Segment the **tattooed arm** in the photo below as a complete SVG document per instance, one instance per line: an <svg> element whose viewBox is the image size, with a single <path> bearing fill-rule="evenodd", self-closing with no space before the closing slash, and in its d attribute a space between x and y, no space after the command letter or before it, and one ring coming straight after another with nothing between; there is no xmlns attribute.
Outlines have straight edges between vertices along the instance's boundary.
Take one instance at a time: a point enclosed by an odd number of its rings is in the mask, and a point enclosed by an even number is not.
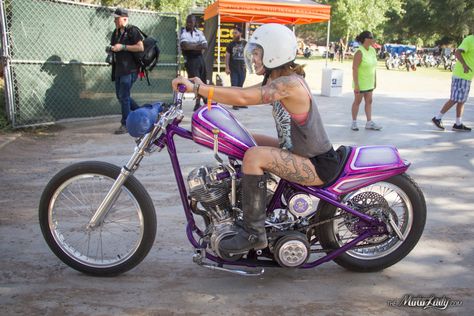
<svg viewBox="0 0 474 316"><path fill-rule="evenodd" d="M273 102L278 100L282 100L290 98L298 98L300 95L304 95L304 89L295 76L283 76L271 81L271 82L264 86L260 84L250 87L245 88L233 87L214 87L214 92L212 100L221 103L239 106L254 105ZM193 92L193 84L187 79L183 77L179 77L173 80L173 88L177 90L177 84L185 84L188 92ZM209 91L212 86L200 83L199 94L204 97L208 97Z"/></svg>
<svg viewBox="0 0 474 316"><path fill-rule="evenodd" d="M261 103L273 103L271 102L282 100L292 95L300 85L297 78L294 76L283 76L271 81L270 83L266 85L261 87Z"/></svg>

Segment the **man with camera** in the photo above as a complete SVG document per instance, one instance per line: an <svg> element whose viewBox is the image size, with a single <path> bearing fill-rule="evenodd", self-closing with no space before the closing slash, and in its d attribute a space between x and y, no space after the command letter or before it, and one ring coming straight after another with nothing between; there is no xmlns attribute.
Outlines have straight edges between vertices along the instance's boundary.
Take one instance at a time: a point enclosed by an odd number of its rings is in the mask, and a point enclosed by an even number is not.
<svg viewBox="0 0 474 316"><path fill-rule="evenodd" d="M125 124L129 112L138 108L137 104L131 97L131 89L138 76L138 70L139 66L135 60L133 53L138 52L142 52L144 48L143 42L144 38L137 27L128 24L128 11L121 8L117 8L114 13L114 21L116 28L113 33L111 39L110 46L106 48L108 55L107 60L112 66L112 81L115 81L116 96L121 105L121 110L122 114L121 125L115 132L115 134L122 134L127 132Z"/></svg>

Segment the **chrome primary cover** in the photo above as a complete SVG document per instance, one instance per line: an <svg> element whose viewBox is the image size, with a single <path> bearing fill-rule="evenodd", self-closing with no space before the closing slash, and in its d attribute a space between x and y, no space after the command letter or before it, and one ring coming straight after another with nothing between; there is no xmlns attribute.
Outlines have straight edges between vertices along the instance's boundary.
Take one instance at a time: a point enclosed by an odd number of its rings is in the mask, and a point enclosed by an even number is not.
<svg viewBox="0 0 474 316"><path fill-rule="evenodd" d="M310 255L310 246L307 240L305 235L297 232L293 232L283 237L282 237L276 242L274 250L274 255L276 260L280 266L290 268L295 268L300 266L306 263Z"/></svg>
<svg viewBox="0 0 474 316"><path fill-rule="evenodd" d="M306 261L308 254L307 249L302 241L296 240L293 240L286 242L281 246L279 250L278 255L282 264L287 267L296 267L302 264Z"/></svg>

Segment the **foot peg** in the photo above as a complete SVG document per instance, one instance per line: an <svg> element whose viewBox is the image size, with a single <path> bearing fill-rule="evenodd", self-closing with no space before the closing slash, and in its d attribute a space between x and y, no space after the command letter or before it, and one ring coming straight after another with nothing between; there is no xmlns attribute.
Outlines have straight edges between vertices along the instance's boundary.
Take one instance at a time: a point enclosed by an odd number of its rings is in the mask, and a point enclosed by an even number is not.
<svg viewBox="0 0 474 316"><path fill-rule="evenodd" d="M221 267L217 265L203 262L203 260L205 257L205 249L195 249L195 253L193 256L193 262L199 265L200 266L207 268L211 270L215 270L227 272L243 276L259 276L263 275L265 271L263 267L258 271L253 272L249 271L242 270L236 269L232 269Z"/></svg>

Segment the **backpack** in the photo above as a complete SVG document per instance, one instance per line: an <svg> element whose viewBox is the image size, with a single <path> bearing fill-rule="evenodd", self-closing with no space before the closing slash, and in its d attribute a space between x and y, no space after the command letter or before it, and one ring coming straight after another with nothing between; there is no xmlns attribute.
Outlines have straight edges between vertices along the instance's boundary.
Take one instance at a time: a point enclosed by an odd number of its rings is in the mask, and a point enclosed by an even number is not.
<svg viewBox="0 0 474 316"><path fill-rule="evenodd" d="M143 44L144 44L144 52L137 52L133 53L135 60L139 66L140 77L146 76L147 81L150 86L150 82L148 76L148 72L152 71L158 62L160 53L160 50L157 45L157 41L153 38L148 36L142 31L137 27L138 31L141 33L144 38Z"/></svg>

